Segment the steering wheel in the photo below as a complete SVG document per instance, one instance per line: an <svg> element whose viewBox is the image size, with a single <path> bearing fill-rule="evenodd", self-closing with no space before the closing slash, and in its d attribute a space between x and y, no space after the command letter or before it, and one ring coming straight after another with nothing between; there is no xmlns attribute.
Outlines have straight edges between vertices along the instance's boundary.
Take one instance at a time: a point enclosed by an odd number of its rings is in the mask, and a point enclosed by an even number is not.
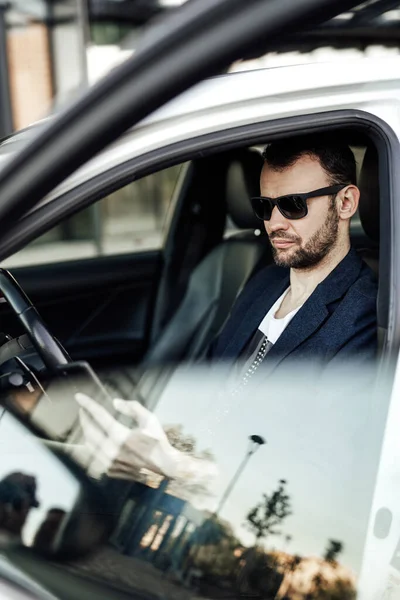
<svg viewBox="0 0 400 600"><path fill-rule="evenodd" d="M33 305L25 293L11 274L6 269L0 269L0 296L3 296L17 316L46 367L51 371L56 371L61 367L71 362L69 355L57 339L51 334Z"/></svg>

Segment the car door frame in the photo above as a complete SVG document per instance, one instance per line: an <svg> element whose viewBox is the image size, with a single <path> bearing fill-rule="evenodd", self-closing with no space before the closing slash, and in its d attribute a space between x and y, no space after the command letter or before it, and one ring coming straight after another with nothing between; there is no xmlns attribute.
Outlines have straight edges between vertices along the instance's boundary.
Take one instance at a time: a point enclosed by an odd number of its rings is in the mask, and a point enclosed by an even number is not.
<svg viewBox="0 0 400 600"><path fill-rule="evenodd" d="M396 302L395 291L400 283L400 261L395 258L400 256L400 242L393 233L400 225L400 206L393 200L400 195L400 175L393 165L400 163L400 147L398 138L393 130L385 121L374 115L358 109L341 109L269 120L235 127L201 135L171 144L167 144L140 156L131 159L53 199L20 221L17 231L7 235L0 241L0 255L10 254L22 247L27 240L31 240L58 223L61 219L71 215L98 200L105 190L109 193L132 180L184 161L223 150L265 143L266 139L270 140L313 131L343 128L358 128L371 137L379 150L380 194L391 201L387 204L381 203L380 288L378 303L378 313L379 321L387 331L387 338L385 342L385 352L396 353L400 345L400 303Z"/></svg>

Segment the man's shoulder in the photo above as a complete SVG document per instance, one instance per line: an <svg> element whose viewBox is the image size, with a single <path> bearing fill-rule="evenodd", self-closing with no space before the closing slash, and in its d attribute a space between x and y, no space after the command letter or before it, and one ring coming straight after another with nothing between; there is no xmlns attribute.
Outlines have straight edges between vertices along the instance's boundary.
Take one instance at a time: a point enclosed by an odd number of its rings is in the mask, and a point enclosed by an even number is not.
<svg viewBox="0 0 400 600"><path fill-rule="evenodd" d="M351 287L349 291L359 294L369 299L374 300L376 299L378 291L378 281L377 277L370 267L363 261L362 264L359 276Z"/></svg>
<svg viewBox="0 0 400 600"><path fill-rule="evenodd" d="M371 322L371 326L375 326L376 322L377 299L378 289L378 281L373 271L363 262L361 264L359 275L347 289L342 297L333 302L329 311L331 311L334 306L337 311L337 317L342 319L342 323L351 323L366 318Z"/></svg>

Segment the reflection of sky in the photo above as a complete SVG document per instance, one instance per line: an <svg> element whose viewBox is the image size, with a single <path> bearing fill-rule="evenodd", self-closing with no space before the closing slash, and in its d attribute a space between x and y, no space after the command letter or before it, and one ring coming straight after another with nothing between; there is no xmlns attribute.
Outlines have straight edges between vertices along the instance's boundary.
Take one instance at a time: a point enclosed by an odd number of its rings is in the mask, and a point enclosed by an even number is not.
<svg viewBox="0 0 400 600"><path fill-rule="evenodd" d="M31 509L23 531L23 538L25 543L31 543L38 527L44 519L49 509L56 507L69 511L71 507L75 502L78 492L78 485L74 479L54 456L8 414L4 413L0 421L0 480L14 472L21 472L36 478L37 490L37 497L41 506Z"/></svg>
<svg viewBox="0 0 400 600"><path fill-rule="evenodd" d="M210 373L198 371L196 378L192 372L180 375L164 394L155 411L163 425L181 423L185 433L195 436L199 449L210 448L215 456L219 471L218 481L214 484L216 495L208 500L207 507L213 511L248 449L248 435L255 434L263 436L269 442L257 451L250 460L222 511L221 517L229 521L245 544L254 544L254 535L244 526L246 514L261 500L263 493L269 493L277 487L279 479L286 479L292 505L293 515L287 518L282 527L282 534L294 536L287 551L304 555L321 555L330 539L340 540L345 546L340 561L355 570L359 570L370 505L386 403L378 403L368 387L361 388L362 377L356 381L353 372L347 380L343 375L321 385L296 377L286 382L269 380L258 392L241 399L226 402L216 395ZM284 538L275 536L266 540L267 547L285 548Z"/></svg>

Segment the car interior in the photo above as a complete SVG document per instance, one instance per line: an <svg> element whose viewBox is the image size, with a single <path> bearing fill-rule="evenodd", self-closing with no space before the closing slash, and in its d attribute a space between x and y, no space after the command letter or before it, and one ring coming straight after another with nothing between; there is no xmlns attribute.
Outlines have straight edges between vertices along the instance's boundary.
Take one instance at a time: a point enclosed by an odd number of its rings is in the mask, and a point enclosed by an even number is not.
<svg viewBox="0 0 400 600"><path fill-rule="evenodd" d="M219 197L214 199L209 191L203 190L214 207L216 200L226 208L225 218L234 225L234 229L226 231L222 237L198 262L191 272L186 286L174 303L177 307L160 331L152 332L150 345L139 368L119 370L117 379L111 375L108 381L115 392L128 398L134 388L144 403L153 407L171 372L165 365L175 365L182 361L195 361L201 359L223 326L238 295L248 280L261 268L273 262L272 254L261 222L254 216L248 199L259 194L259 176L262 166L261 147L232 150L207 157L193 160L191 164L191 176L197 171L210 173L210 162L219 176ZM363 136L355 135L351 146L356 158L361 199L359 209L351 224L351 240L358 253L378 277L379 273L379 240L380 218L378 154L374 144ZM387 326L387 295L381 285L377 305L380 352L384 348ZM156 301L155 312L168 305L161 292ZM165 281L170 275L167 268L159 289L169 285ZM206 186L213 180L206 178Z"/></svg>
<svg viewBox="0 0 400 600"><path fill-rule="evenodd" d="M249 198L259 194L259 176L263 161L261 154L263 145L202 152L188 163L176 187L168 229L163 248L132 255L79 260L12 269L12 273L31 299L51 331L61 342L74 360L89 360L113 394L128 399L134 391L149 406L153 406L176 364L201 360L228 317L236 298L245 284L258 269L272 263L272 256L262 223L253 215ZM380 262L388 263L388 257L379 257L380 204L379 193L378 152L374 143L362 132L345 130L343 134L356 155L361 199L358 214L352 219L351 230L352 243L364 260L378 276ZM388 284L380 282L377 310L381 352L385 346L388 316ZM0 308L9 325L8 335L15 337L21 334L15 315L4 305ZM37 369L37 353L24 349L18 354Z"/></svg>
<svg viewBox="0 0 400 600"><path fill-rule="evenodd" d="M145 357L145 365L200 357L222 327L237 296L245 284L258 268L271 264L273 260L262 223L254 216L248 199L259 194L259 178L263 161L259 151L251 149L241 149L215 158L213 163L225 162L225 202L227 215L235 225L237 230L221 240L194 269L179 307ZM377 155L372 145L364 153L358 181L362 193L359 214L352 224L352 242L365 262L378 275L379 209L379 195L377 165Z"/></svg>

